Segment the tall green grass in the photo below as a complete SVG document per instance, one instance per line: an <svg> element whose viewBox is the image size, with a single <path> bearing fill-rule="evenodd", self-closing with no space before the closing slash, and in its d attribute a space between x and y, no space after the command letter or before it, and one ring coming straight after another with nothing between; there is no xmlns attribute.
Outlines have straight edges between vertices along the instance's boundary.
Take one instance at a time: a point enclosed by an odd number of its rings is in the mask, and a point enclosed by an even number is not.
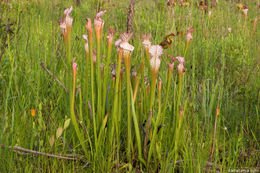
<svg viewBox="0 0 260 173"><path fill-rule="evenodd" d="M178 172L193 172L214 171L227 172L231 169L259 170L259 155L260 121L259 117L260 97L259 48L258 44L259 26L254 31L254 21L258 14L258 1L243 1L249 8L246 24L242 15L233 1L219 1L216 8L210 9L212 16L197 8L197 2L192 1L188 7L175 6L174 11L161 0L157 4L152 1L137 1L135 5L134 34L129 43L135 47L130 56L124 56L122 50L117 51L114 43L126 29L127 2L113 0L106 3L102 1L82 1L80 6L76 6L74 1L25 1L1 2L0 29L0 52L4 50L0 63L0 166L0 172L48 172L52 171L99 172ZM142 45L141 34L152 33L152 44L159 44L167 34L173 33L176 35L170 47L164 50L157 78L153 79L149 61L149 54ZM57 20L63 16L63 11L73 4L74 8L72 12L73 21L70 46L66 48ZM78 161L61 160L38 155L15 152L2 146L19 146L37 151L79 158ZM103 18L105 23L100 41L96 36L93 24L93 20L97 12L106 9ZM186 60L184 65L187 70L181 77L177 70L178 63L175 59L173 71L170 67L171 60L166 56L184 56ZM68 88L69 94L40 66L41 62ZM193 38L188 47L185 40L185 33L190 26L194 27ZM106 37L109 33L107 27L112 27L116 32L111 46ZM86 16L92 20L93 33L86 30ZM88 34L89 53L85 52L83 34ZM116 77L111 76L110 63L116 64ZM74 57L76 57L77 71L74 79L72 66ZM92 58L94 48L97 52L95 65ZM36 116L31 116L30 109L36 109ZM99 68L104 62L104 72ZM137 73L137 77L133 76L133 71ZM147 129L149 115L151 119ZM217 108L221 112L217 116ZM227 28L232 28L230 33Z"/></svg>

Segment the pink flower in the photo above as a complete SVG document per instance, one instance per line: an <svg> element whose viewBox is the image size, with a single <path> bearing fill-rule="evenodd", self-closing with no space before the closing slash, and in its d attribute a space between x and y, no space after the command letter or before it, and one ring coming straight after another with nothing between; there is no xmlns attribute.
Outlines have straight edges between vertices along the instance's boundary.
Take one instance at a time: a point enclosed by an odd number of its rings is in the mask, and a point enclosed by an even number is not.
<svg viewBox="0 0 260 173"><path fill-rule="evenodd" d="M121 48L126 51L132 52L134 50L134 46L131 45L127 42L121 42L120 44L120 48Z"/></svg>
<svg viewBox="0 0 260 173"><path fill-rule="evenodd" d="M120 34L120 36L121 42L119 42L120 40L117 40L117 44L119 44L119 49L120 47L123 51L123 55L128 55L134 50L134 46L133 46L130 44L128 42L132 36L133 34L134 33L129 33L123 32L125 33Z"/></svg>
<svg viewBox="0 0 260 173"><path fill-rule="evenodd" d="M158 58L151 58L150 61L150 65L152 69L156 72L158 72L160 66L161 60Z"/></svg>
<svg viewBox="0 0 260 173"><path fill-rule="evenodd" d="M85 19L87 20L87 24L85 26L87 30L91 33L92 33L92 28L91 19L89 18Z"/></svg>
<svg viewBox="0 0 260 173"><path fill-rule="evenodd" d="M87 35L83 35L83 37L86 41L85 46L85 51L88 52L89 52L88 38L88 36Z"/></svg>
<svg viewBox="0 0 260 173"><path fill-rule="evenodd" d="M66 34L66 30L67 30L66 26L66 22L65 22L64 18L60 19L59 18L58 22L61 30L64 36Z"/></svg>
<svg viewBox="0 0 260 173"><path fill-rule="evenodd" d="M72 64L73 72L73 76L75 79L76 75L77 67L77 63L75 62L76 58L74 58L73 61L73 66Z"/></svg>
<svg viewBox="0 0 260 173"><path fill-rule="evenodd" d="M105 10L103 11L102 11L96 14L96 16L94 20L94 25L97 37L101 38L99 37L101 37L102 30L103 32L104 20L100 18L105 14L106 10Z"/></svg>
<svg viewBox="0 0 260 173"><path fill-rule="evenodd" d="M189 42L193 39L192 34L194 30L192 26L187 30L186 34L186 38L187 42Z"/></svg>
<svg viewBox="0 0 260 173"><path fill-rule="evenodd" d="M187 70L186 69L185 67L184 69L185 58L180 56L177 56L176 59L177 59L179 63L177 67L178 71L180 75Z"/></svg>
<svg viewBox="0 0 260 173"><path fill-rule="evenodd" d="M69 8L65 9L64 14L66 16L58 20L59 25L63 35L65 42L66 43L67 41L67 37L69 36L70 38L70 34L73 21L73 18L69 16L72 11L73 7L72 6Z"/></svg>
<svg viewBox="0 0 260 173"><path fill-rule="evenodd" d="M173 63L175 61L175 57L171 55L167 54L167 57L171 59Z"/></svg>
<svg viewBox="0 0 260 173"><path fill-rule="evenodd" d="M151 42L150 39L152 35L150 34L145 34L141 36L141 37L143 41L142 43L145 49L146 47L146 49L149 48L151 46Z"/></svg>
<svg viewBox="0 0 260 173"><path fill-rule="evenodd" d="M247 6L243 6L242 10L244 14L244 16L248 16L247 15L249 8Z"/></svg>
<svg viewBox="0 0 260 173"><path fill-rule="evenodd" d="M67 32L68 34L67 30L66 23L64 18L60 19L59 18L58 22L62 33L65 45L66 47L67 45L67 40L68 42L67 36L68 38L67 34L68 36Z"/></svg>
<svg viewBox="0 0 260 173"><path fill-rule="evenodd" d="M67 16L72 12L73 8L73 6L71 6L71 7L64 10L64 15Z"/></svg>
<svg viewBox="0 0 260 173"><path fill-rule="evenodd" d="M171 59L171 61L172 62L168 63L168 67L170 71L173 71L174 67L174 65L175 57L168 54L167 53L167 57Z"/></svg>
<svg viewBox="0 0 260 173"><path fill-rule="evenodd" d="M130 48L132 46L128 46L131 44L127 45L126 43L125 45L122 43L126 42L128 43L128 42L132 36L133 34L134 33L129 33L125 32L121 34L120 35L120 39L119 39L115 41L115 45L117 49L118 52L119 48L123 48L121 47L123 46L127 48L127 49L131 48L129 49L134 49L132 48L134 47ZM120 47L121 44L123 45L121 46Z"/></svg>
<svg viewBox="0 0 260 173"><path fill-rule="evenodd" d="M96 14L96 18L100 18L105 14L106 10L102 10L104 11L100 11L100 12Z"/></svg>
<svg viewBox="0 0 260 173"><path fill-rule="evenodd" d="M124 41L128 42L131 38L133 34L133 32L127 33L128 32L123 32L125 33L120 34L120 38L123 42Z"/></svg>
<svg viewBox="0 0 260 173"><path fill-rule="evenodd" d="M122 41L123 40L119 39L115 41L115 45L118 49L119 47L119 46Z"/></svg>
<svg viewBox="0 0 260 173"><path fill-rule="evenodd" d="M178 64L177 68L178 70L178 72L181 76L182 73L186 71L186 68L185 68L183 63L179 63L181 64Z"/></svg>
<svg viewBox="0 0 260 173"><path fill-rule="evenodd" d="M149 53L151 58L150 59L150 65L152 69L156 72L158 72L160 65L161 61L160 57L161 57L163 53L163 49L162 46L158 45L153 45L149 47Z"/></svg>
<svg viewBox="0 0 260 173"><path fill-rule="evenodd" d="M178 57L175 57L178 61L180 64L184 64L185 62L185 58L180 56L176 56Z"/></svg>
<svg viewBox="0 0 260 173"><path fill-rule="evenodd" d="M67 26L70 27L72 26L73 18L72 18L69 16L73 9L73 6L71 6L71 7L64 10L65 20Z"/></svg>
<svg viewBox="0 0 260 173"><path fill-rule="evenodd" d="M151 47L150 45L149 52L151 57L154 58L160 58L162 56L163 52L163 50L162 46L158 45L152 45Z"/></svg>
<svg viewBox="0 0 260 173"><path fill-rule="evenodd" d="M111 29L113 28L108 28L109 32L109 34L107 36L108 41L111 45L114 37L115 30Z"/></svg>
<svg viewBox="0 0 260 173"><path fill-rule="evenodd" d="M172 62L168 64L168 67L170 71L173 71L174 67L174 62Z"/></svg>

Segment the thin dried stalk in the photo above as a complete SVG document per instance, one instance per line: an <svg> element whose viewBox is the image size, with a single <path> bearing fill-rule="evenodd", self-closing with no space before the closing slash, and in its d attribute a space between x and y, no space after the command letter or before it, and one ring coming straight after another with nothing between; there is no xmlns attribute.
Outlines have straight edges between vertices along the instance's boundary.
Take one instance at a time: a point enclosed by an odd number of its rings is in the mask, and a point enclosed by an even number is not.
<svg viewBox="0 0 260 173"><path fill-rule="evenodd" d="M217 127L218 115L216 115L215 123L214 127L214 131L213 144L211 156L213 159L213 155L215 150L215 142L217 130Z"/></svg>
<svg viewBox="0 0 260 173"><path fill-rule="evenodd" d="M7 146L7 147L4 145L0 145L2 149L3 148L7 148L14 151L21 153L21 152L30 153L37 155L40 155L54 158L61 159L76 161L76 160L80 160L80 158L73 157L69 157L58 155L51 154L49 153L45 153L37 151L24 148L17 146Z"/></svg>
<svg viewBox="0 0 260 173"><path fill-rule="evenodd" d="M50 75L54 78L54 80L58 82L60 86L62 86L67 94L68 92L68 90L61 81L59 81L57 77L45 67L45 65L42 61L41 64L40 64L43 69Z"/></svg>
<svg viewBox="0 0 260 173"><path fill-rule="evenodd" d="M135 0L130 0L129 9L127 19L127 31L128 33L133 32L133 24L132 23L134 15L134 10Z"/></svg>

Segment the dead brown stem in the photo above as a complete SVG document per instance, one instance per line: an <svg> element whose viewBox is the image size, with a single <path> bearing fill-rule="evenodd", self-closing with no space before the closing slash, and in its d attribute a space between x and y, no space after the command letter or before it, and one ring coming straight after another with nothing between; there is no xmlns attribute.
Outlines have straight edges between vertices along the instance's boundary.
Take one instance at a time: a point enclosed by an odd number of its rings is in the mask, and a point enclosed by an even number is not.
<svg viewBox="0 0 260 173"><path fill-rule="evenodd" d="M214 153L215 147L215 142L217 130L217 122L218 114L216 114L215 124L214 129L214 134L213 141L213 145L212 149L211 158L212 158Z"/></svg>
<svg viewBox="0 0 260 173"><path fill-rule="evenodd" d="M46 68L44 63L42 61L41 63L41 67L50 75L54 78L54 80L58 82L59 84L59 85L63 87L66 93L68 93L68 89L65 87L63 83L59 81L57 77Z"/></svg>
<svg viewBox="0 0 260 173"><path fill-rule="evenodd" d="M72 161L81 160L78 158L72 157L68 157L64 156L51 154L49 153L45 153L37 151L24 148L17 146L9 146L5 147L7 146L1 144L1 146L0 144L1 148L8 148L9 150L13 150L14 152L18 152L18 154L23 155L25 154L23 153L32 153L32 154L45 156L59 159L72 160Z"/></svg>
<svg viewBox="0 0 260 173"><path fill-rule="evenodd" d="M133 26L132 21L133 23L134 12L135 0L130 0L129 9L127 19L127 32L129 33L133 32Z"/></svg>

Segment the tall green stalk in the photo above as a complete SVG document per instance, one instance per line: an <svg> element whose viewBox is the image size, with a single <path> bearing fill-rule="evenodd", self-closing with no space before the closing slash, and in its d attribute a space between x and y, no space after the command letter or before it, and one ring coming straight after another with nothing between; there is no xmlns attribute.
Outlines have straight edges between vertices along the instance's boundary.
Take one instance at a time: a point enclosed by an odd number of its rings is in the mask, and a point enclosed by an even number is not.
<svg viewBox="0 0 260 173"><path fill-rule="evenodd" d="M102 120L102 114L101 116L102 108L102 104L101 106L102 100L101 101L102 97L102 92L101 79L102 81L101 76L101 58L100 54L101 40L100 33L96 33L97 49L97 53L96 57L97 63L96 69L97 85L97 123L98 127L99 127Z"/></svg>
<svg viewBox="0 0 260 173"><path fill-rule="evenodd" d="M179 77L178 88L177 100L176 107L176 114L174 115L178 115L179 113L180 102L182 87L182 80L183 74L181 73L179 73ZM177 125L177 117L175 120L175 125Z"/></svg>
<svg viewBox="0 0 260 173"><path fill-rule="evenodd" d="M155 126L153 133L153 134L150 147L148 154L148 165L150 162L153 150L154 146L153 148L156 138L158 129L157 129L161 121L164 121L165 114L166 108L167 110L168 99L170 87L173 71L174 66L174 62L173 62L169 64L169 67L167 79L167 86L165 98L164 105L161 113L161 102L160 95L161 97L160 90L159 91L158 100L159 104L159 108L156 121ZM164 131L163 129L162 131ZM163 135L163 132L162 133Z"/></svg>
<svg viewBox="0 0 260 173"><path fill-rule="evenodd" d="M152 117L152 111L154 110L152 110L154 102L155 97L155 93L156 81L158 71L154 71L156 70L151 68L151 74L152 72L151 77L152 78L151 81L150 96L149 113L148 118L145 131L144 146L144 156L146 160L147 158L147 144L149 133L150 124ZM148 163L149 165L149 160Z"/></svg>
<svg viewBox="0 0 260 173"><path fill-rule="evenodd" d="M131 138L132 138L131 135L131 121L132 123L131 116L131 100L130 102L131 97L130 92L132 91L129 91L133 89L131 87L130 70L131 66L130 53L129 54L125 54L124 57L124 61L126 70L127 86L127 114L128 119L127 124L128 131L127 135L128 133L127 148L127 156L130 163L131 159L131 141L132 143Z"/></svg>
<svg viewBox="0 0 260 173"><path fill-rule="evenodd" d="M117 146L117 160L119 164L120 161L119 153L120 151L120 137L121 121L121 113L122 109L121 111L122 94L122 78L123 74L121 72L120 77L119 83L118 96L118 113L117 120L116 124L117 122L116 130Z"/></svg>
<svg viewBox="0 0 260 173"><path fill-rule="evenodd" d="M96 124L95 107L95 100L94 83L95 85L94 78L94 71L93 54L93 33L91 23L91 21L88 17L87 21L88 19L88 24L86 26L88 32L89 44L89 52L91 67L91 94L92 110L93 125L94 131L95 145L97 148L97 137Z"/></svg>
<svg viewBox="0 0 260 173"><path fill-rule="evenodd" d="M90 60L89 49L88 40L86 37L87 41L86 39L87 43L85 45L86 62L85 75L85 90L83 90L85 93L86 103L88 103L89 95L89 81L90 83L89 79L90 65ZM86 104L86 111L87 109L86 116L87 124L90 124L89 123L89 111L88 104ZM87 127L89 127L91 126L87 125ZM87 128L88 130L90 129L88 128Z"/></svg>
<svg viewBox="0 0 260 173"><path fill-rule="evenodd" d="M177 114L176 119L176 127L175 136L173 142L174 147L172 152L173 153L168 155L170 155L174 154L174 158L173 163L174 163L173 170L175 169L176 164L175 164L177 160L178 156L178 152L179 140L182 124L186 109L188 101L188 99L185 101L184 108Z"/></svg>
<svg viewBox="0 0 260 173"><path fill-rule="evenodd" d="M155 98L155 93L156 85L157 75L158 71L157 73L156 71L152 69L151 72L151 82L150 93L150 97L149 110L152 110Z"/></svg>
<svg viewBox="0 0 260 173"><path fill-rule="evenodd" d="M80 86L79 88L79 100L80 98L79 105L80 103L79 108L79 120L81 124L83 121L83 117L82 104L83 104L82 99L82 92Z"/></svg>
<svg viewBox="0 0 260 173"><path fill-rule="evenodd" d="M119 88L120 74L122 58L122 49L119 49L118 54L118 63L116 73L116 78L115 91L114 95L115 94L113 105L112 122L112 127L110 139L111 139L115 138L114 137L114 130L115 128L118 129L118 124L116 123L118 119L118 116L121 116L117 114L119 108L121 108L121 105L118 104L118 96ZM111 144L112 144L112 140L111 140Z"/></svg>
<svg viewBox="0 0 260 173"><path fill-rule="evenodd" d="M105 113L106 101L107 87L108 73L111 56L112 46L112 39L108 38L110 37L108 36L107 52L107 56L106 61L104 68L104 74L103 89L103 96L102 111L102 117Z"/></svg>
<svg viewBox="0 0 260 173"><path fill-rule="evenodd" d="M150 61L149 48L145 48L145 57L147 58L145 58L147 69L148 67L148 73L150 79L150 73L151 75L150 70L151 72L150 67Z"/></svg>
<svg viewBox="0 0 260 173"><path fill-rule="evenodd" d="M158 129L159 124L161 120L162 115L161 112L161 81L159 81L158 88L158 99L159 107L157 115L155 124L152 136L152 138L148 154L148 162L147 160L148 167L151 159L151 158L154 147L155 142L156 140Z"/></svg>
<svg viewBox="0 0 260 173"><path fill-rule="evenodd" d="M144 160L142 156L142 153L141 140L139 126L137 118L135 111L133 96L132 90L130 90L131 98L131 104L133 116L133 120L134 124L136 137L138 150L138 157L142 164L143 163L145 165L146 165Z"/></svg>
<svg viewBox="0 0 260 173"><path fill-rule="evenodd" d="M165 98L164 103L162 110L162 114L165 115L165 110L166 112L168 102L168 98L169 94L171 81L173 72L174 64L175 63L170 63L169 66L168 74L167 79L167 86Z"/></svg>
<svg viewBox="0 0 260 173"><path fill-rule="evenodd" d="M75 114L75 96L76 80L76 73L77 65L74 61L73 63L73 85L70 96L70 111L71 119L77 135L80 141L80 143L86 155L88 154L87 151L84 140L84 137L82 133L79 128L77 120Z"/></svg>
<svg viewBox="0 0 260 173"><path fill-rule="evenodd" d="M139 83L144 71L145 65L144 59L143 61L142 59L140 70L139 70L136 82L134 89L134 103L136 100L137 93L138 91Z"/></svg>

